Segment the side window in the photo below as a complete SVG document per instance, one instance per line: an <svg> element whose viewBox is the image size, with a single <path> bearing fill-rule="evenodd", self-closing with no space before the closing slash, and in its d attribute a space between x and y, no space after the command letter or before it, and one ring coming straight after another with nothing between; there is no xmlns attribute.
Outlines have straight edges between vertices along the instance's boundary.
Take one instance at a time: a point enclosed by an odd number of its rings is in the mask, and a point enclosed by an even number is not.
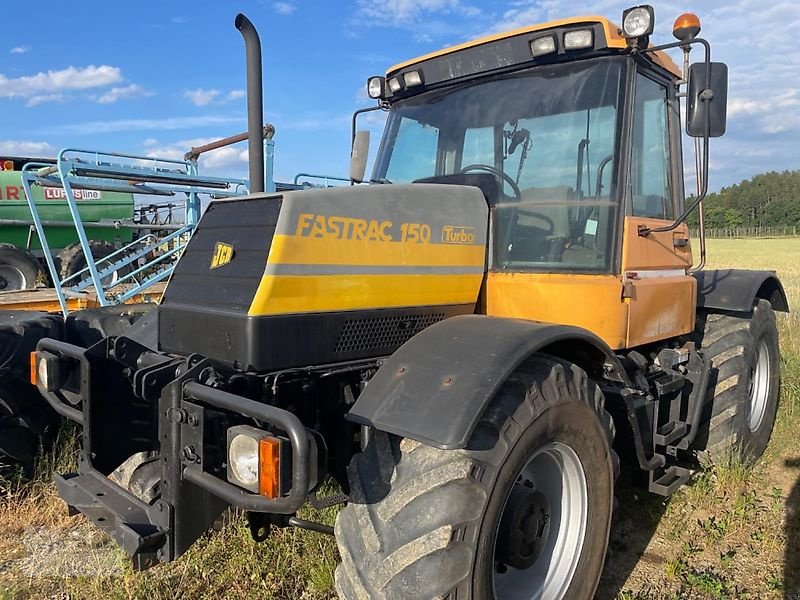
<svg viewBox="0 0 800 600"><path fill-rule="evenodd" d="M632 215L637 216L669 219L673 218L673 196L670 175L670 153L669 148L667 91L664 86L640 74L637 74L634 108L633 138L631 168L631 195Z"/></svg>
<svg viewBox="0 0 800 600"><path fill-rule="evenodd" d="M403 116L391 153L391 157L386 173L386 178L394 183L408 182L435 175L439 132L437 128Z"/></svg>

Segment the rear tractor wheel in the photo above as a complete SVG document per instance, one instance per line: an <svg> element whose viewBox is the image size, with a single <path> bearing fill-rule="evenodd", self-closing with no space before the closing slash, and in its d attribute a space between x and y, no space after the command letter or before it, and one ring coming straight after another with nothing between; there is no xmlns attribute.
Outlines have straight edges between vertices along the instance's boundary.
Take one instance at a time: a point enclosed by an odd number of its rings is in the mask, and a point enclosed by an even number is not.
<svg viewBox="0 0 800 600"><path fill-rule="evenodd" d="M443 450L377 431L365 451L354 458L348 470L352 500L338 515L335 530L342 560L336 571L336 588L341 599L425 599L436 598L526 600L592 599L600 577L607 546L613 499L612 420L604 409L602 393L577 366L545 356L537 356L534 363L510 377L482 418L465 450Z"/></svg>
<svg viewBox="0 0 800 600"><path fill-rule="evenodd" d="M759 299L748 315L737 316L726 314L708 313L698 319L699 342L706 359L711 360L712 376L706 400L707 404L695 449L716 464L735 458L747 465L754 463L765 451L775 422L780 390L780 367L778 337L774 311L768 301Z"/></svg>

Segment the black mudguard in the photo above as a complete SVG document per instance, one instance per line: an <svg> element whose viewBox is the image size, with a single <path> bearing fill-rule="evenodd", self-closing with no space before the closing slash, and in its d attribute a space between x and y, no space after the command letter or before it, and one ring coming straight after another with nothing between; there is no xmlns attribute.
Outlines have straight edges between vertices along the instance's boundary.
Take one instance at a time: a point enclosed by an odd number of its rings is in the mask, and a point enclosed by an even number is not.
<svg viewBox="0 0 800 600"><path fill-rule="evenodd" d="M698 308L727 311L742 312L750 312L757 298L765 299L771 303L775 311L789 312L788 301L782 285L774 271L762 271L738 269L726 269L724 270L703 270L692 273L698 283L698 291L697 304Z"/></svg>
<svg viewBox="0 0 800 600"><path fill-rule="evenodd" d="M615 354L602 340L589 331L577 327L477 315L467 315L447 319L426 329L401 346L383 365L369 382L348 415L349 420L444 449L465 448L477 423L493 397L512 372L535 352L545 352L579 364L592 376L627 382L627 378Z"/></svg>

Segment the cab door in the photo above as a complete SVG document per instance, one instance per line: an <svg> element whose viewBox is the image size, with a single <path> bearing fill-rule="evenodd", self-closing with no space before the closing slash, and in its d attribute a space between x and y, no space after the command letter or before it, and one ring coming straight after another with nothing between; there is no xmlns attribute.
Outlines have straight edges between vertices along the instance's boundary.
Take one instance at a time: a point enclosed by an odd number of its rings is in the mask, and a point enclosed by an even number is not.
<svg viewBox="0 0 800 600"><path fill-rule="evenodd" d="M672 231L641 234L642 228L651 229L671 224L683 202L683 185L679 166L681 162L680 152L677 101L670 93L666 82L638 71L635 76L632 110L630 169L626 194L626 213L624 218L622 258L623 299L629 304L626 346L630 348L690 332L694 327L696 300L696 280L688 274L692 261L688 227L684 224Z"/></svg>

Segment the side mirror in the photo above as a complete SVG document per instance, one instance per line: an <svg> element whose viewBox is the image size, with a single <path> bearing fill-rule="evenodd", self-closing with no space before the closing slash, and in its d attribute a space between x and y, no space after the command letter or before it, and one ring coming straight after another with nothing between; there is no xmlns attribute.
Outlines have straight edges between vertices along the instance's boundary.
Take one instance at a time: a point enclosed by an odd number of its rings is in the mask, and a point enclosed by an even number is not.
<svg viewBox="0 0 800 600"><path fill-rule="evenodd" d="M370 132L366 130L356 131L351 152L350 169L349 176L352 181L359 183L363 182L365 174L369 150L370 138Z"/></svg>
<svg viewBox="0 0 800 600"><path fill-rule="evenodd" d="M726 131L726 116L728 77L727 64L712 62L710 66L710 81L706 82L705 63L692 64L689 69L686 114L686 129L689 136L702 138L705 134L706 119L708 119L709 137L721 137Z"/></svg>

